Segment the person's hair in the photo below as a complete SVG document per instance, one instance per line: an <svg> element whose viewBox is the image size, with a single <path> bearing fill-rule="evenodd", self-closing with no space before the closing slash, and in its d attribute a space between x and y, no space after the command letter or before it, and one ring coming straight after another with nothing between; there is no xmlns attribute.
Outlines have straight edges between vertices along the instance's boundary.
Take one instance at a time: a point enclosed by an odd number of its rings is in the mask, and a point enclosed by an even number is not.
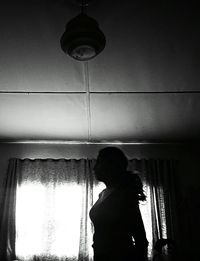
<svg viewBox="0 0 200 261"><path fill-rule="evenodd" d="M134 190L137 198L140 201L144 201L146 200L146 196L143 189L143 185L141 180L139 176L138 175L133 173L129 171L127 171L125 176L124 177L124 182L123 182L125 186L126 187Z"/></svg>
<svg viewBox="0 0 200 261"><path fill-rule="evenodd" d="M116 147L105 147L99 151L99 156L104 162L108 164L111 170L112 170L110 174L115 181L118 180L118 182L121 188L130 189L132 189L135 193L138 200L142 201L146 200L146 196L144 193L143 189L143 185L139 176L129 171L127 171L128 164L128 160L126 156L122 150Z"/></svg>

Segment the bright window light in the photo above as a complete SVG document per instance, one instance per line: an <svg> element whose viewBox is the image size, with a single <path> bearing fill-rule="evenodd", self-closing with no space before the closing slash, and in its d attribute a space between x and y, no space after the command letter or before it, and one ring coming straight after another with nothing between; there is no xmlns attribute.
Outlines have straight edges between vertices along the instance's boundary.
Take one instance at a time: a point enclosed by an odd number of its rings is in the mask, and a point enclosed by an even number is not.
<svg viewBox="0 0 200 261"><path fill-rule="evenodd" d="M31 258L31 256L36 255L41 253L43 244L41 235L43 231L43 223L45 218L44 214L45 214L44 210L45 200L45 187L39 184L26 184L21 186L17 193L16 210L16 229L17 233L16 238L16 252L19 257L24 258Z"/></svg>
<svg viewBox="0 0 200 261"><path fill-rule="evenodd" d="M67 189L65 185L61 185L56 189L55 200L55 214L54 212L55 218L55 240L52 246L52 254L59 257L66 256L71 257L75 257L79 251L80 224L80 220L82 208L80 207L82 206L81 187L77 185L68 186Z"/></svg>
<svg viewBox="0 0 200 261"><path fill-rule="evenodd" d="M55 188L52 184L48 186L39 184L25 183L17 190L16 217L16 229L17 233L16 238L16 255L23 260L31 260L34 255L43 256L69 257L72 258L76 257L79 249L80 223L80 219L82 207L81 187L75 184L67 185L59 185Z"/></svg>
<svg viewBox="0 0 200 261"><path fill-rule="evenodd" d="M35 256L55 257L65 261L68 258L78 260L79 247L80 241L80 220L83 208L83 191L81 185L74 183L66 183L54 185L53 183L46 184L26 182L24 182L17 188L16 213L16 256L22 260L32 260L34 255ZM147 201L140 204L140 208L144 223L148 240L150 244L148 249L151 249L152 235L152 230L150 210L150 192L147 186L146 191ZM99 183L95 188L93 192L94 203L98 199L98 195L105 187L104 183ZM92 232L90 229L89 240L90 241L89 255L92 256Z"/></svg>

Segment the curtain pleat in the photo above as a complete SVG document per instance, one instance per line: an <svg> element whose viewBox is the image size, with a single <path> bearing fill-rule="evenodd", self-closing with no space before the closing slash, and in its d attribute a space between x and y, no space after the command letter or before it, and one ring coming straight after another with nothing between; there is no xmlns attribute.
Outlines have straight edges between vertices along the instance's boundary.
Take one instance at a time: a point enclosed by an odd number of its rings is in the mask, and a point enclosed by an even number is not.
<svg viewBox="0 0 200 261"><path fill-rule="evenodd" d="M87 261L92 260L92 254L89 248L89 247L92 242L91 232L92 230L92 226L89 219L89 211L91 208L93 204L93 196L94 182L95 184L93 173L92 175L93 164L94 166L94 161L90 160L91 161L87 160L85 163L84 170L84 176L85 184L82 188L82 211L80 225L80 236L79 251L79 255L78 260L81 261Z"/></svg>
<svg viewBox="0 0 200 261"><path fill-rule="evenodd" d="M161 238L169 238L173 239L177 238L177 233L176 204L175 181L175 164L176 164L174 160L146 160L146 170L148 182L151 192L151 209L152 217L153 235L153 239L154 243Z"/></svg>
<svg viewBox="0 0 200 261"><path fill-rule="evenodd" d="M149 257L153 254L152 248L156 241L161 238L170 238L174 240L178 243L180 240L176 209L177 211L176 194L176 167L177 161L169 159L144 159L140 160L134 159L129 162L129 166L130 170L138 174L143 182L144 187L144 191L147 196L147 202L150 201L151 224L152 226L152 242L150 242ZM144 206L147 208L148 204Z"/></svg>
<svg viewBox="0 0 200 261"><path fill-rule="evenodd" d="M8 261L16 259L15 250L15 237L16 233L15 226L15 216L16 198L17 180L17 175L20 175L19 166L19 160L17 159L10 159L9 162L7 173L6 181L4 187L2 206L1 210L0 223L0 260L8 260Z"/></svg>

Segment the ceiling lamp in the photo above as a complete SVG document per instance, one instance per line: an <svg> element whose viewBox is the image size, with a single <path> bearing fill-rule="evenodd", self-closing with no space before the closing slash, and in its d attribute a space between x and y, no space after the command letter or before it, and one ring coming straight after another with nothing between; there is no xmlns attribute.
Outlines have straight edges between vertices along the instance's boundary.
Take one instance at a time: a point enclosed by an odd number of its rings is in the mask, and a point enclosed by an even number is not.
<svg viewBox="0 0 200 261"><path fill-rule="evenodd" d="M87 1L82 0L81 7L81 13L76 16L66 24L66 28L60 40L61 47L63 51L73 58L80 61L87 61L93 58L99 54L105 47L106 41L105 37L103 33L99 28L98 22L94 19L85 14L84 9L88 5Z"/></svg>

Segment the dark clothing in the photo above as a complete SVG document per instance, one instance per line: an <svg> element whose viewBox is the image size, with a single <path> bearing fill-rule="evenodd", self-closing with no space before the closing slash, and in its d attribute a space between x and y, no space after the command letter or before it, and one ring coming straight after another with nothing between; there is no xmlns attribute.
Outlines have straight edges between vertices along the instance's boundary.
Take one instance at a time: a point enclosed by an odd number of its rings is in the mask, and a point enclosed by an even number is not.
<svg viewBox="0 0 200 261"><path fill-rule="evenodd" d="M138 203L132 190L118 189L114 189L110 191L105 190L101 193L99 199L95 204L90 211L90 217L94 225L93 247L94 249L94 261L105 261L109 260L122 261L142 261L146 260L148 244L139 208Z"/></svg>
<svg viewBox="0 0 200 261"><path fill-rule="evenodd" d="M153 260L151 261L165 261L165 259L161 253L156 253L155 255L154 253Z"/></svg>

